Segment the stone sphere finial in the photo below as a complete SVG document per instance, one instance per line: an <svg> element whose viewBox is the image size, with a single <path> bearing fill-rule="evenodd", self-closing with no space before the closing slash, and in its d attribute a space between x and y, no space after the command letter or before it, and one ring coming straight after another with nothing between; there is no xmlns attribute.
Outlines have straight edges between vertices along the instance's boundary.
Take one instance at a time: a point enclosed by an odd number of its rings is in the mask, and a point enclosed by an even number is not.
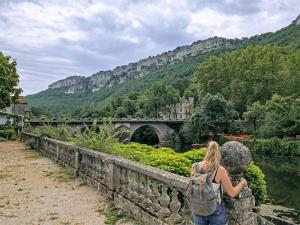
<svg viewBox="0 0 300 225"><path fill-rule="evenodd" d="M251 160L251 154L249 149L245 146L239 142L235 141L230 141L222 145L221 150L222 157L221 162L222 165L227 168L230 174L236 176L241 176L246 170Z"/></svg>

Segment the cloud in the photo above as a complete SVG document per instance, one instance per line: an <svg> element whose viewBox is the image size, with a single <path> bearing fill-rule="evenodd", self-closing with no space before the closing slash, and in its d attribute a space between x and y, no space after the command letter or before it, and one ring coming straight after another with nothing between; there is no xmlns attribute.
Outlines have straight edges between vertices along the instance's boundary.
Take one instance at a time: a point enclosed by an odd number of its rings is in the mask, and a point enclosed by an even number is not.
<svg viewBox="0 0 300 225"><path fill-rule="evenodd" d="M0 50L16 59L18 64L18 71L21 76L21 86L27 95L46 89L49 84L58 80L74 74L89 76L97 71L111 69L117 66L122 65L175 48L180 45L189 44L194 41L216 35L231 38L247 36L265 32L274 31L289 24L298 15L300 7L297 0L275 0L271 2L267 0L179 0L175 2L171 0L118 0L114 1L104 0L64 0L1 0L0 5Z"/></svg>

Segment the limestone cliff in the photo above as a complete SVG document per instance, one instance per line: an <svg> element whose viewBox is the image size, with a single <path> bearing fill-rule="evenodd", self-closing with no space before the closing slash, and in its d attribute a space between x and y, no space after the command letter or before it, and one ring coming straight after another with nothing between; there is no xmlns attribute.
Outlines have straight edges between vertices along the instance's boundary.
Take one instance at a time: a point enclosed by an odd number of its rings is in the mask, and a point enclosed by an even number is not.
<svg viewBox="0 0 300 225"><path fill-rule="evenodd" d="M66 93L74 93L93 92L104 88L123 83L129 80L142 78L151 72L159 68L168 64L175 64L184 60L185 58L195 56L207 52L221 48L232 48L234 40L230 40L223 38L215 37L204 40L195 42L190 45L182 46L175 49L171 51L165 52L159 55L146 58L135 63L131 63L127 65L119 66L112 70L105 71L101 71L89 77L77 76L72 76L49 85L49 89L58 89L62 90Z"/></svg>
<svg viewBox="0 0 300 225"><path fill-rule="evenodd" d="M294 22L296 25L300 25L300 15L298 15L298 16Z"/></svg>

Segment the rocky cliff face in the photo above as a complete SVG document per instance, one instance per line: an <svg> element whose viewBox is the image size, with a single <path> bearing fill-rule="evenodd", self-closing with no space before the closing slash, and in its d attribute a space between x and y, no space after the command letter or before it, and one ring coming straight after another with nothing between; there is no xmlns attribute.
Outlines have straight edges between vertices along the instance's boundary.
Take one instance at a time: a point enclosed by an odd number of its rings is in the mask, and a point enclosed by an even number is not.
<svg viewBox="0 0 300 225"><path fill-rule="evenodd" d="M58 81L48 86L50 87L47 88L52 89L61 89L66 93L72 94L75 93L81 93L86 91L87 90L86 85L87 85L86 78L83 76L71 76L63 80Z"/></svg>
<svg viewBox="0 0 300 225"><path fill-rule="evenodd" d="M296 26L297 25L300 25L300 16L299 14L295 21Z"/></svg>
<svg viewBox="0 0 300 225"><path fill-rule="evenodd" d="M185 58L194 56L217 49L222 48L230 48L233 46L232 42L234 41L223 38L214 37L201 41L194 42L193 44L179 47L171 51L166 52L161 54L154 57L149 57L145 59L139 61L135 63L131 63L127 65L119 66L112 70L105 71L101 71L89 77L77 76L72 76L49 85L49 89L59 89L67 93L79 93L92 92L108 87L123 83L129 80L142 78L147 75L151 72L159 68L168 64L175 64L184 60Z"/></svg>

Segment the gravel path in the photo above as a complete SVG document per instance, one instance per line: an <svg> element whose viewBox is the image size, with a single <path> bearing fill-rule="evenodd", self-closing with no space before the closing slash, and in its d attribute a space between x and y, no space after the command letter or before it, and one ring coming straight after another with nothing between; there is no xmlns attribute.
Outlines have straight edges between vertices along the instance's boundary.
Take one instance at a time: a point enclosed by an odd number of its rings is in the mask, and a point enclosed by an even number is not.
<svg viewBox="0 0 300 225"><path fill-rule="evenodd" d="M0 142L0 225L23 225L32 224L36 225L40 224L45 225L51 224L68 225L100 225L104 224L105 218L102 212L105 207L105 203L94 189L88 187L78 179L73 179L71 174L48 159L40 156L36 153L30 150L26 150L22 143L14 142Z"/></svg>

